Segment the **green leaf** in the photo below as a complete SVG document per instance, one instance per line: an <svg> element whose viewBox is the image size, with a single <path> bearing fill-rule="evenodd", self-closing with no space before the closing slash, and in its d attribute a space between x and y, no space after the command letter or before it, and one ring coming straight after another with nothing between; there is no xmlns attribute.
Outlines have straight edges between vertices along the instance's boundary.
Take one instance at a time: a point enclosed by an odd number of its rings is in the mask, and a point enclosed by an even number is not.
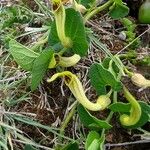
<svg viewBox="0 0 150 150"><path fill-rule="evenodd" d="M36 58L33 65L32 74L31 89L33 91L36 89L43 77L46 72L47 69L50 61L53 55L53 51L51 50L48 50L44 51L44 52L40 54L40 56Z"/></svg>
<svg viewBox="0 0 150 150"><path fill-rule="evenodd" d="M40 54L36 53L23 45L17 42L16 40L12 39L11 39L9 43L9 48L10 46L9 50L12 55L17 63L24 69L28 71L32 70L33 63L34 61L39 55Z"/></svg>
<svg viewBox="0 0 150 150"><path fill-rule="evenodd" d="M53 46L57 44L58 46L58 42L60 45L61 43L58 36L56 28L56 24L54 20L51 25L51 28L50 33L48 38L48 42L50 46Z"/></svg>
<svg viewBox="0 0 150 150"><path fill-rule="evenodd" d="M30 145L28 144L27 144L26 143L24 150L38 150L34 148Z"/></svg>
<svg viewBox="0 0 150 150"><path fill-rule="evenodd" d="M115 0L114 4L110 7L110 11L109 14L113 19L117 19L122 18L128 15L129 11L129 8L125 5L124 5L122 1L118 0L120 1L116 0Z"/></svg>
<svg viewBox="0 0 150 150"><path fill-rule="evenodd" d="M130 111L131 105L130 103L126 103L119 102L112 104L108 107L111 111L116 112L122 112L120 113L129 112Z"/></svg>
<svg viewBox="0 0 150 150"><path fill-rule="evenodd" d="M93 116L80 104L77 108L80 119L83 124L84 125L90 129L99 130L103 129L102 128L106 129L110 129L112 126L107 122L103 120L98 119Z"/></svg>
<svg viewBox="0 0 150 150"><path fill-rule="evenodd" d="M66 32L66 36L70 37L73 42L73 46L72 48L73 52L80 55L81 56L83 56L87 54L88 47L88 43L86 37L85 29L84 25L83 20L80 13L71 8L67 8L69 9L66 9L66 22L65 26Z"/></svg>
<svg viewBox="0 0 150 150"><path fill-rule="evenodd" d="M99 140L95 139L94 139L91 144L88 148L87 150L100 150L100 145Z"/></svg>
<svg viewBox="0 0 150 150"><path fill-rule="evenodd" d="M102 65L105 69L109 69L109 71L113 74L115 74L115 78L118 72L119 74L119 69L115 63L114 60L110 66L110 61L111 61L113 60L109 57L107 57L103 60ZM113 70L112 72L110 71Z"/></svg>
<svg viewBox="0 0 150 150"><path fill-rule="evenodd" d="M98 135L100 134L94 131L92 131L88 134L85 145L85 150L103 150L104 148L105 135Z"/></svg>
<svg viewBox="0 0 150 150"><path fill-rule="evenodd" d="M62 150L79 150L79 147L77 142L72 142L68 144L68 145L61 149Z"/></svg>
<svg viewBox="0 0 150 150"><path fill-rule="evenodd" d="M149 105L146 103L142 101L138 102L140 103L140 107L141 106L143 111L149 115L150 115L150 105Z"/></svg>
<svg viewBox="0 0 150 150"><path fill-rule="evenodd" d="M109 86L111 86L114 91L120 91L122 87L121 82L117 81L113 74L102 66L101 64L96 63L94 64L90 67L89 74L89 75L91 82L92 86L95 88L98 94L98 95L105 94L106 94L106 88L104 87Z"/></svg>
<svg viewBox="0 0 150 150"><path fill-rule="evenodd" d="M109 67L109 64L111 60L111 58L109 57L105 57L105 58L102 63L103 67L106 69L110 68Z"/></svg>
<svg viewBox="0 0 150 150"><path fill-rule="evenodd" d="M80 4L84 5L86 8L90 8L91 7L95 4L96 4L96 0L80 0Z"/></svg>
<svg viewBox="0 0 150 150"><path fill-rule="evenodd" d="M103 136L102 134L99 142L100 144L100 150L104 150L104 146L105 138L105 134L103 134Z"/></svg>
<svg viewBox="0 0 150 150"><path fill-rule="evenodd" d="M85 146L85 150L91 150L89 149L94 150L98 150L99 148L99 141L100 137L99 133L96 132L96 131L93 131L89 132L89 133L86 140Z"/></svg>

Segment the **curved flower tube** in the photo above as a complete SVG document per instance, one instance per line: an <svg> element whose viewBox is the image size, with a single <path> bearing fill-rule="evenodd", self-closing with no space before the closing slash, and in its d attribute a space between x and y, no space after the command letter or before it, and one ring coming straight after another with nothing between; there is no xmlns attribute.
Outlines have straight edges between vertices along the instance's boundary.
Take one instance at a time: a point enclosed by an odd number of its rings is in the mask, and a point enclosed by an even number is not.
<svg viewBox="0 0 150 150"><path fill-rule="evenodd" d="M122 125L126 126L130 126L134 125L140 120L141 114L141 108L139 104L136 100L131 94L126 87L123 87L124 93L124 94L126 98L129 102L131 105L130 115L128 115L124 114L120 116L120 121Z"/></svg>
<svg viewBox="0 0 150 150"><path fill-rule="evenodd" d="M79 55L75 54L73 56L67 57L63 57L60 55L56 53L54 54L53 55L53 56L49 64L49 68L55 68L57 66L66 67L70 67L75 65L80 61L81 57Z"/></svg>
<svg viewBox="0 0 150 150"><path fill-rule="evenodd" d="M64 71L64 72L54 74L48 81L49 82L51 82L55 80L59 77L64 77L65 79L65 83L69 88L73 94L76 99L77 100L86 108L92 111L96 111L103 110L111 103L110 99L108 95L105 95L99 96L96 102L97 103L94 103L88 100L88 99L85 95L85 93L82 85L80 81L77 76L68 71Z"/></svg>
<svg viewBox="0 0 150 150"><path fill-rule="evenodd" d="M70 38L65 35L65 22L66 16L65 9L62 2L60 1L58 1L56 5L54 2L53 7L54 11L54 15L56 23L56 27L57 33L62 45L67 48L73 47L72 46L72 42Z"/></svg>
<svg viewBox="0 0 150 150"><path fill-rule="evenodd" d="M144 88L142 89L150 87L150 80L147 79L142 75L138 73L134 73L131 77L131 81L134 82L132 83L139 87Z"/></svg>

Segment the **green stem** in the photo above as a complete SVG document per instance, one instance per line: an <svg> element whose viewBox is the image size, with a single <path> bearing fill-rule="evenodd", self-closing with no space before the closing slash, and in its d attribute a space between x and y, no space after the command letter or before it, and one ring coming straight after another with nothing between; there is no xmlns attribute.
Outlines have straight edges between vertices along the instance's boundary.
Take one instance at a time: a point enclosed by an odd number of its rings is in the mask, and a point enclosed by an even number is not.
<svg viewBox="0 0 150 150"><path fill-rule="evenodd" d="M109 123L114 113L114 112L111 111L105 121ZM102 129L101 136L102 138L104 136L106 129Z"/></svg>
<svg viewBox="0 0 150 150"><path fill-rule="evenodd" d="M113 94L113 103L117 103L117 93L116 90Z"/></svg>
<svg viewBox="0 0 150 150"><path fill-rule="evenodd" d="M128 60L133 59L134 59L138 56L137 55L136 53L127 53L125 54L120 54L118 55L120 59L130 59Z"/></svg>
<svg viewBox="0 0 150 150"><path fill-rule="evenodd" d="M133 72L131 72L125 67L124 66L124 70L130 78L131 77L133 76Z"/></svg>
<svg viewBox="0 0 150 150"><path fill-rule="evenodd" d="M67 48L64 48L58 53L61 57L67 50Z"/></svg>
<svg viewBox="0 0 150 150"><path fill-rule="evenodd" d="M111 88L110 90L107 94L109 98L110 97L113 91L112 90Z"/></svg>
<svg viewBox="0 0 150 150"><path fill-rule="evenodd" d="M90 12L85 15L84 20L85 23L91 18L98 13L103 10L110 6L113 2L115 0L110 0L104 4L103 5L96 8Z"/></svg>
<svg viewBox="0 0 150 150"><path fill-rule="evenodd" d="M64 131L68 124L72 118L76 111L76 108L78 103L76 102L72 109L71 110L68 114L64 121L63 122L60 129L60 134L63 135L64 133Z"/></svg>
<svg viewBox="0 0 150 150"><path fill-rule="evenodd" d="M108 121L108 124L113 116L114 112L112 111L111 111L106 119L107 123ZM117 103L117 92L115 92L117 91L113 92L113 103ZM101 136L102 138L104 136L106 129L102 129Z"/></svg>

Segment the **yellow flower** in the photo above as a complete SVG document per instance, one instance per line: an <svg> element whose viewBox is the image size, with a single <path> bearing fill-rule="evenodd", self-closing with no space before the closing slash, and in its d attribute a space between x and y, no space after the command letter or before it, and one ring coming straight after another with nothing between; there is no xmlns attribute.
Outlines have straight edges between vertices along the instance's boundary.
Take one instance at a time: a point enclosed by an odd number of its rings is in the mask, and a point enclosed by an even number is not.
<svg viewBox="0 0 150 150"><path fill-rule="evenodd" d="M120 121L122 125L126 126L130 126L135 125L140 119L141 115L142 111L141 113L141 108L139 104L136 100L131 94L126 87L123 87L124 93L124 94L126 98L129 102L131 105L130 115L124 114L120 116Z"/></svg>
<svg viewBox="0 0 150 150"><path fill-rule="evenodd" d="M65 32L65 28L66 14L65 9L62 3L59 4L61 5L55 5L53 6L54 10L54 15L56 24L56 28L59 39L60 40L62 45L66 48L71 48L72 46L72 40L70 38L66 36Z"/></svg>
<svg viewBox="0 0 150 150"><path fill-rule="evenodd" d="M55 68L57 66L66 67L70 67L75 65L80 61L81 57L79 55L75 54L72 56L68 57L64 57L56 53L54 54L53 55L53 56L49 64L49 68Z"/></svg>
<svg viewBox="0 0 150 150"><path fill-rule="evenodd" d="M61 0L52 0L52 3L55 4L60 4L61 2Z"/></svg>
<svg viewBox="0 0 150 150"><path fill-rule="evenodd" d="M133 83L134 84L139 87L144 88L150 87L150 80L147 79L142 75L138 73L134 73L131 78L131 80Z"/></svg>
<svg viewBox="0 0 150 150"><path fill-rule="evenodd" d="M64 77L65 79L65 84L68 86L70 90L73 94L76 99L77 100L86 108L92 111L96 111L105 109L111 102L108 95L105 95L99 96L96 102L97 103L94 103L88 100L88 99L85 94L83 87L80 81L77 76L68 71L64 71L64 72L54 74L48 81L49 82L51 82L55 80L59 77Z"/></svg>

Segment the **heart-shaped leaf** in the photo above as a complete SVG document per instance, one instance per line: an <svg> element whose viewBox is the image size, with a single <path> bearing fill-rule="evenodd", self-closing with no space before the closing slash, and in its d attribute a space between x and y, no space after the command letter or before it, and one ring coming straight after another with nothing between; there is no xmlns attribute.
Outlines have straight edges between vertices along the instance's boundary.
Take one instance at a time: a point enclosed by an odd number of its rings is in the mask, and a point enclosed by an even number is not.
<svg viewBox="0 0 150 150"><path fill-rule="evenodd" d="M124 112L128 113L130 111L131 105L130 103L126 103L119 102L112 104L108 107L111 111L115 112L126 113Z"/></svg>
<svg viewBox="0 0 150 150"><path fill-rule="evenodd" d="M105 135L99 135L99 133L95 131L93 131L89 132L89 133L86 140L85 146L85 150L103 150L104 148Z"/></svg>
<svg viewBox="0 0 150 150"><path fill-rule="evenodd" d="M31 50L18 42L16 40L12 39L11 39L9 43L9 48L10 46L9 50L12 55L17 63L24 69L28 71L31 71L32 69L33 63L35 59L39 56L39 54Z"/></svg>
<svg viewBox="0 0 150 150"><path fill-rule="evenodd" d="M90 148L91 146L93 150L98 150L99 148L99 141L100 137L99 133L98 133L95 131L91 131L90 133L89 131L88 137L87 135L85 146L85 150L89 150L89 148L92 149Z"/></svg>
<svg viewBox="0 0 150 150"><path fill-rule="evenodd" d="M95 4L96 4L96 0L80 0L80 4L84 5L86 8L90 8L91 7Z"/></svg>
<svg viewBox="0 0 150 150"><path fill-rule="evenodd" d="M66 10L66 25L65 23L66 34L69 38L70 37L73 42L73 46L72 48L73 52L80 55L81 56L83 56L87 54L88 47L88 43L86 37L85 29L82 17L81 17L80 13L71 8L67 9Z"/></svg>
<svg viewBox="0 0 150 150"><path fill-rule="evenodd" d="M128 15L129 11L129 8L125 5L124 4L122 1L123 0L115 0L113 5L110 7L110 11L109 14L113 19L117 19L122 18Z"/></svg>
<svg viewBox="0 0 150 150"><path fill-rule="evenodd" d="M60 150L79 150L79 147L77 142L72 142L70 143Z"/></svg>
<svg viewBox="0 0 150 150"><path fill-rule="evenodd" d="M114 91L120 91L122 87L121 82L117 81L117 80L111 72L104 68L101 64L96 63L94 64L90 67L89 74L89 75L91 82L92 86L95 88L98 94L98 95L105 94L106 94L106 88L104 87L108 86L111 86Z"/></svg>
<svg viewBox="0 0 150 150"><path fill-rule="evenodd" d="M83 124L87 127L91 129L97 130L101 130L102 128L109 129L112 127L109 123L103 120L98 119L90 114L80 103L78 107L79 108L77 108L80 119Z"/></svg>
<svg viewBox="0 0 150 150"><path fill-rule="evenodd" d="M43 77L46 72L47 69L50 61L53 55L53 51L51 50L45 50L44 52L40 54L40 56L36 58L33 65L32 74L31 89L33 91L36 89Z"/></svg>

